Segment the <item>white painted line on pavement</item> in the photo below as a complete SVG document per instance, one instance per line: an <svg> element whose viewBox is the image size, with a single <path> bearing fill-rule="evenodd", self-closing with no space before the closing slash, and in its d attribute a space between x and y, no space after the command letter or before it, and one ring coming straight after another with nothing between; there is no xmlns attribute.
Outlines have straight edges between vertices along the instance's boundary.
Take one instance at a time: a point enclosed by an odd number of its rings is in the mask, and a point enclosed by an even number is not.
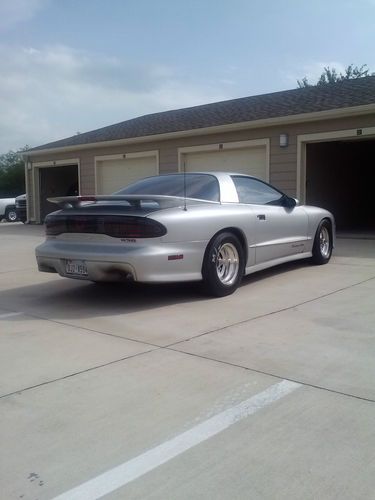
<svg viewBox="0 0 375 500"><path fill-rule="evenodd" d="M260 393L222 412L168 441L147 451L136 457L58 496L53 500L97 500L134 480L221 432L243 419L266 407L297 389L302 385L288 380L283 380Z"/></svg>
<svg viewBox="0 0 375 500"><path fill-rule="evenodd" d="M19 312L9 312L11 313L0 314L0 320L3 319L10 317L17 316L24 314L25 313Z"/></svg>

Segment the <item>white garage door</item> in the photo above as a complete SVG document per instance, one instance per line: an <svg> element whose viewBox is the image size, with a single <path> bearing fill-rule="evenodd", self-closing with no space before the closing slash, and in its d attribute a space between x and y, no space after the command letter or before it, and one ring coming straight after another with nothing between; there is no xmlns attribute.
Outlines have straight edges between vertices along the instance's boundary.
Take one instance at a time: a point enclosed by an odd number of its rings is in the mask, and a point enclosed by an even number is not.
<svg viewBox="0 0 375 500"><path fill-rule="evenodd" d="M229 172L242 173L255 176L263 180L267 180L267 159L265 146L251 147L246 148L209 151L193 152L184 153L181 160L185 162L186 171L225 171Z"/></svg>
<svg viewBox="0 0 375 500"><path fill-rule="evenodd" d="M132 157L124 159L109 159L97 161L96 172L97 194L110 194L137 180L150 176L158 174L157 156L152 156Z"/></svg>

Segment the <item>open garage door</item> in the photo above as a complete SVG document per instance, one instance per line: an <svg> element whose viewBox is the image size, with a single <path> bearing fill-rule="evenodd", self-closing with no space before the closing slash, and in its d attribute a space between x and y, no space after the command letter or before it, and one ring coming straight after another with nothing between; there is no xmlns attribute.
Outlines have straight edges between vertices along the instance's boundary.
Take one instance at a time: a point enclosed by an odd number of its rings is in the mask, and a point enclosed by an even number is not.
<svg viewBox="0 0 375 500"><path fill-rule="evenodd" d="M217 150L184 152L182 156L182 160L185 164L186 171L225 171L229 172L242 173L255 176L263 180L268 180L267 157L266 146L259 146L255 147L248 147L228 149L221 149Z"/></svg>
<svg viewBox="0 0 375 500"><path fill-rule="evenodd" d="M311 205L321 206L332 212L335 216L338 230L349 232L375 231L375 221L373 205L374 195L373 181L374 177L375 140L354 139L330 142L310 143L306 145L306 202Z"/></svg>
<svg viewBox="0 0 375 500"><path fill-rule="evenodd" d="M157 153L140 155L138 154L127 154L125 158L121 157L102 159L97 159L96 166L96 190L97 194L110 194L121 189L125 186L140 179L158 174L158 168Z"/></svg>
<svg viewBox="0 0 375 500"><path fill-rule="evenodd" d="M39 202L40 210L40 220L44 221L46 215L56 210L57 208L56 204L51 203L46 199L61 196L74 196L79 194L78 165L64 165L62 166L52 166L41 168L39 168L39 188L40 198Z"/></svg>

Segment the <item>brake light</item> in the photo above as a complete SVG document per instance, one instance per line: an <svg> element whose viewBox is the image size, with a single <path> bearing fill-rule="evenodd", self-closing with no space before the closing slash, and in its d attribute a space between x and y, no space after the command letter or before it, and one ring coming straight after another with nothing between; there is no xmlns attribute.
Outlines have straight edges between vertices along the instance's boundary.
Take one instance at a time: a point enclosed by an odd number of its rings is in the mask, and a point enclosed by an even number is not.
<svg viewBox="0 0 375 500"><path fill-rule="evenodd" d="M80 233L103 234L116 238L148 238L161 237L167 233L166 227L154 220L142 217L116 216L96 216L92 215L82 216L77 216L57 215L55 216L48 216L45 221L47 236L55 236L65 233Z"/></svg>

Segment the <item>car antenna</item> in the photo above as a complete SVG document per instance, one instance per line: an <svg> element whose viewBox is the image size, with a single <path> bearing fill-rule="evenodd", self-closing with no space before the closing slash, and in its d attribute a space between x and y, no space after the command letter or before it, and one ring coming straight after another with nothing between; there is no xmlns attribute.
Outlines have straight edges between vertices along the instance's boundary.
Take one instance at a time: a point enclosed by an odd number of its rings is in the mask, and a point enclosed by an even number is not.
<svg viewBox="0 0 375 500"><path fill-rule="evenodd" d="M183 164L183 177L184 195L184 211L187 211L186 194L186 162L184 159Z"/></svg>

